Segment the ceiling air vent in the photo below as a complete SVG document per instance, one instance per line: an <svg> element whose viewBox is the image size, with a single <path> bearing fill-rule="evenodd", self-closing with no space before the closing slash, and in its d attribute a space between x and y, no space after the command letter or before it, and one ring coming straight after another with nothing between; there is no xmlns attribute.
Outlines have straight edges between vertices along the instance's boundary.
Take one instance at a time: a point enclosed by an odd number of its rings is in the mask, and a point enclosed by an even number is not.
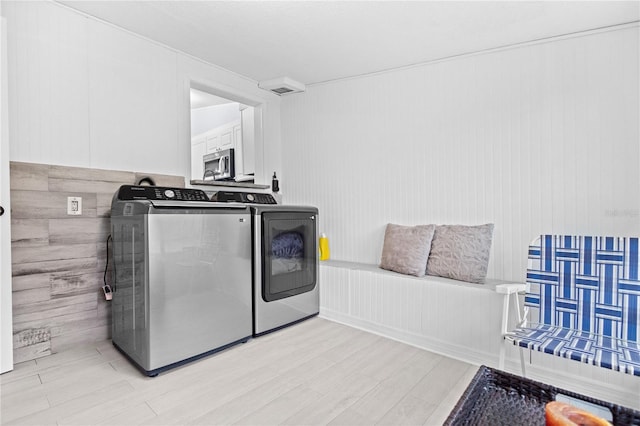
<svg viewBox="0 0 640 426"><path fill-rule="evenodd" d="M283 77L259 82L258 86L263 89L268 90L278 95L283 95L292 93L303 92L305 91L305 85L291 79L287 77Z"/></svg>

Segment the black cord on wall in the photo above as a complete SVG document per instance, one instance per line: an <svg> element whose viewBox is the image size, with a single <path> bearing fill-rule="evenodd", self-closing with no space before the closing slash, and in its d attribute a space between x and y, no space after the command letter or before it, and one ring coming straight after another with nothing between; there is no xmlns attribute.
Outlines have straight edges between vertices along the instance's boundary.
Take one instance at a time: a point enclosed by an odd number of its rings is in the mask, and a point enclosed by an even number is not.
<svg viewBox="0 0 640 426"><path fill-rule="evenodd" d="M113 239L112 238L110 234L107 238L106 243L106 258L107 256L105 267L104 274L103 278L104 286L107 286L106 278L109 262L109 241Z"/></svg>

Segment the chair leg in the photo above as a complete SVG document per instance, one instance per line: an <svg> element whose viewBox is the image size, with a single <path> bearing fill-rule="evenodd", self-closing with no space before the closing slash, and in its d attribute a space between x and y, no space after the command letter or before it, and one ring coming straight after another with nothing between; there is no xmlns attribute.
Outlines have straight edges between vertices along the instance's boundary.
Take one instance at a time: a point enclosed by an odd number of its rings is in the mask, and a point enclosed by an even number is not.
<svg viewBox="0 0 640 426"><path fill-rule="evenodd" d="M524 348L521 346L519 346L520 358L522 374L523 379L525 377L526 377L525 365L524 354Z"/></svg>
<svg viewBox="0 0 640 426"><path fill-rule="evenodd" d="M502 342L501 343L499 358L499 369L504 371L505 358L506 354L506 350L505 346L507 343L505 337L508 331L507 326L508 328L509 307L511 295L508 293L503 295L503 305L501 327ZM517 292L516 295L517 298Z"/></svg>

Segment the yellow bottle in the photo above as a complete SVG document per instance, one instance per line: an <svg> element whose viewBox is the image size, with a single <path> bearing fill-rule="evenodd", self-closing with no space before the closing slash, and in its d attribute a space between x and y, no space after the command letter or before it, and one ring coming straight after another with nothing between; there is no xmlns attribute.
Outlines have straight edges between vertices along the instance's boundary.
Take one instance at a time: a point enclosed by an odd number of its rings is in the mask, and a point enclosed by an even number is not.
<svg viewBox="0 0 640 426"><path fill-rule="evenodd" d="M330 252L328 239L324 233L322 233L319 240L319 250L320 260L325 261L323 260L328 260L330 257Z"/></svg>

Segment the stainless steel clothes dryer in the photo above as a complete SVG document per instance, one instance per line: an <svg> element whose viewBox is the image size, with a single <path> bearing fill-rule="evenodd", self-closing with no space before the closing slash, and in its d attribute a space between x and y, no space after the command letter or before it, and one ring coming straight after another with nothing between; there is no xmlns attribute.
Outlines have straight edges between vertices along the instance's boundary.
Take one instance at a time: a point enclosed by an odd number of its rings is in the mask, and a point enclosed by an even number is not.
<svg viewBox="0 0 640 426"><path fill-rule="evenodd" d="M252 205L253 247L253 335L258 336L298 322L319 314L318 256L318 232L317 225L318 209L314 207L302 206L264 205Z"/></svg>
<svg viewBox="0 0 640 426"><path fill-rule="evenodd" d="M251 205L253 236L253 335L258 336L298 322L319 314L318 247L318 211L317 207L277 205L275 199L269 194L227 191L219 191L211 198L217 201L243 203Z"/></svg>
<svg viewBox="0 0 640 426"><path fill-rule="evenodd" d="M250 338L252 334L252 282L251 215L247 205L214 203L201 190L144 186L122 186L113 197L111 215L111 227L113 243L112 326L112 343L147 375L153 376L165 370L205 356Z"/></svg>

